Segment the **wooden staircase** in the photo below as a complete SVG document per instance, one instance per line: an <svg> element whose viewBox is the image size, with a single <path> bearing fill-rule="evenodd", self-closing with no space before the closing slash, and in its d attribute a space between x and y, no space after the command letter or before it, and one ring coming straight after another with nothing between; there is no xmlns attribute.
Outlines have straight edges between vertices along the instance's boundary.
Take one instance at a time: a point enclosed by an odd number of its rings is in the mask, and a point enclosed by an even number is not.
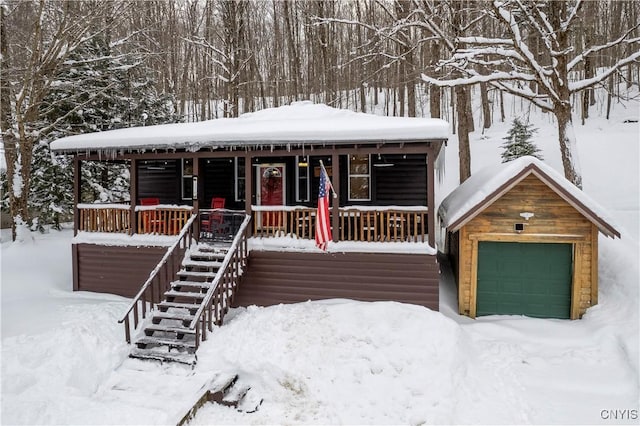
<svg viewBox="0 0 640 426"><path fill-rule="evenodd" d="M196 417L199 410L204 406L209 403L217 404L236 409L237 411L247 413L253 413L258 410L263 401L261 397L252 391L251 387L247 383L238 380L238 375L230 375L221 373L214 378L211 382L201 389L200 395L190 408L177 424L177 426L183 426L188 424Z"/></svg>
<svg viewBox="0 0 640 426"><path fill-rule="evenodd" d="M129 355L134 358L149 359L164 361L175 361L187 364L195 364L196 360L197 338L195 329L190 327L198 311L206 301L206 296L221 268L230 244L218 244L214 245L198 244L188 249L182 262L182 267L176 274L177 280L171 282L169 290L164 292L164 298L149 315L142 325L142 332L134 342L135 346Z"/></svg>

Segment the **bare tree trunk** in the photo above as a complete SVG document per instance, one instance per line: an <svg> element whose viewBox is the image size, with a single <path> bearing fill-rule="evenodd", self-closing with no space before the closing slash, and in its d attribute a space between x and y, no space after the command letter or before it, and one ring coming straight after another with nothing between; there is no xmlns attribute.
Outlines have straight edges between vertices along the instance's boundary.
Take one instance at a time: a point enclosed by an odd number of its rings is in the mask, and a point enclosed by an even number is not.
<svg viewBox="0 0 640 426"><path fill-rule="evenodd" d="M433 118L441 118L441 87L433 84L431 84L429 89L430 115ZM440 43L437 39L430 43L430 60L429 58L430 65L433 69L434 78L438 78L440 73L435 71L435 66L440 58Z"/></svg>
<svg viewBox="0 0 640 426"><path fill-rule="evenodd" d="M9 70L7 41L6 32L6 24L5 7L0 7L0 73L3 77L0 86L0 127L2 130L2 138L4 147L7 170L7 179L12 182L14 178L15 174L17 155L17 149L11 110L11 98L10 85L8 84L6 76ZM18 211L14 191L9 191L10 212ZM16 227L12 216L12 240L16 240Z"/></svg>
<svg viewBox="0 0 640 426"><path fill-rule="evenodd" d="M300 68L301 70L298 45L294 33L294 28L291 22L293 17L288 16L293 13L289 7L289 0L283 0L284 11L283 13L285 20L285 25L289 51L290 80L292 84L292 88L290 92L291 98L297 100L301 92L300 87Z"/></svg>
<svg viewBox="0 0 640 426"><path fill-rule="evenodd" d="M569 104L563 107L556 107L555 116L557 120L561 155L564 172L566 178L579 188L582 188L582 177L580 171L580 164L577 150L576 141L571 116L571 108Z"/></svg>
<svg viewBox="0 0 640 426"><path fill-rule="evenodd" d="M486 83L480 83L480 88L481 98L483 117L483 128L486 129L490 128L492 123L491 116L491 110L489 100L488 92L488 88Z"/></svg>
<svg viewBox="0 0 640 426"><path fill-rule="evenodd" d="M467 107L469 100L468 88L461 86L455 87L457 115L457 129L459 144L459 157L460 169L459 171L460 183L462 183L471 176L471 161L469 137L469 119L467 115Z"/></svg>

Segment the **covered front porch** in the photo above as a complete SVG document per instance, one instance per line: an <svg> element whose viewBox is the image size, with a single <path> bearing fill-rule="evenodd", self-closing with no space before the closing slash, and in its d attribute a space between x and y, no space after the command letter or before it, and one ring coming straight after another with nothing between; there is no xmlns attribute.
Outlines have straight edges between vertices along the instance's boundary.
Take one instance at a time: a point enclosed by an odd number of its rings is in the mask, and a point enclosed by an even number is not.
<svg viewBox="0 0 640 426"><path fill-rule="evenodd" d="M162 205L145 206L124 204L97 204L78 204L77 209L78 222L77 231L82 232L110 233L170 236L177 235L192 215L197 214L197 239L201 241L223 241L232 239L247 212L227 209L204 209L196 211L192 206ZM428 223L429 209L421 206L346 206L339 207L336 214L330 211L332 220L337 216L339 226L332 229L335 242L342 241L369 242L429 242ZM316 209L305 206L251 206L251 233L253 237L264 238L285 237L314 240Z"/></svg>

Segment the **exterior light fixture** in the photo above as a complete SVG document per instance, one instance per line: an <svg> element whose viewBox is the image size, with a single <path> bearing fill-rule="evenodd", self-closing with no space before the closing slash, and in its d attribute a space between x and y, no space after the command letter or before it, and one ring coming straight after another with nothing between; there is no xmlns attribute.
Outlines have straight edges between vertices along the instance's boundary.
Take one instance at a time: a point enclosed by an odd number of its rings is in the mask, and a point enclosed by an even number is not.
<svg viewBox="0 0 640 426"><path fill-rule="evenodd" d="M532 212L521 212L520 215L522 217L526 220L528 221L530 218L534 217L534 213Z"/></svg>

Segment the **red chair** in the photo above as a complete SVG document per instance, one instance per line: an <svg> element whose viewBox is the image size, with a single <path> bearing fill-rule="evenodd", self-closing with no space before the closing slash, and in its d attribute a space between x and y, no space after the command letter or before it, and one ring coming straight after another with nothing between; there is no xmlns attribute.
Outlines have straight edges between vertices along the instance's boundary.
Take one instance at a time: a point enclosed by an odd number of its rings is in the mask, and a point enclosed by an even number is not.
<svg viewBox="0 0 640 426"><path fill-rule="evenodd" d="M218 232L222 230L224 221L224 216L221 212L210 212L207 218L203 218L201 224L201 231L207 233ZM211 209L224 209L226 199L222 197L214 197L211 201Z"/></svg>
<svg viewBox="0 0 640 426"><path fill-rule="evenodd" d="M141 230L144 233L155 233L164 234L165 228L165 223L160 213L156 210L143 210L141 213L141 217L143 226ZM161 204L159 198L155 197L150 197L146 198L141 198L139 201L141 206L152 206Z"/></svg>

